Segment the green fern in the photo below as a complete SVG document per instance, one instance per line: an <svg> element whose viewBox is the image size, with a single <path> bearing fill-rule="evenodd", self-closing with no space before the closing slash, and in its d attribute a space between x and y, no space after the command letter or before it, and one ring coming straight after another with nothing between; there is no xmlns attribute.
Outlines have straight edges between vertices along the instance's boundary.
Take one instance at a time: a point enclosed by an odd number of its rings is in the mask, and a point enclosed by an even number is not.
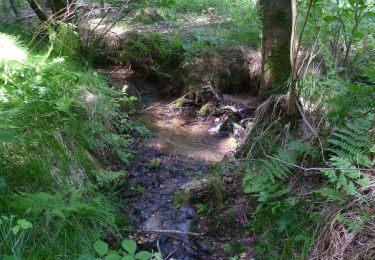
<svg viewBox="0 0 375 260"><path fill-rule="evenodd" d="M328 164L333 169L326 169L319 171L326 176L332 187L326 187L316 192L332 200L343 202L342 197L338 196L339 191L342 190L347 194L365 200L358 190L358 188L369 184L369 178L357 168L362 167L371 168L372 164L369 154L372 144L369 132L372 127L372 121L365 119L358 119L347 123L344 127L337 129L328 142L333 145L327 150L331 152L331 157Z"/></svg>
<svg viewBox="0 0 375 260"><path fill-rule="evenodd" d="M125 173L120 171L121 172L96 172L95 174L96 180L99 186L101 187L105 185L107 185L116 181L125 176Z"/></svg>
<svg viewBox="0 0 375 260"><path fill-rule="evenodd" d="M314 155L315 153L314 149L309 145L296 142L291 142L284 148L280 149L278 153L272 156L268 159L261 159L257 165L256 165L259 170L255 172L249 168L243 180L243 184L245 192L254 194L259 197L258 201L265 202L271 198L277 198L286 194L289 190L289 188L282 188L282 183L286 181L292 172L300 157L305 154L309 154Z"/></svg>
<svg viewBox="0 0 375 260"><path fill-rule="evenodd" d="M352 122L348 122L344 127L338 128L329 141L333 146L327 150L331 152L335 156L341 158L346 158L354 165L366 167L371 167L372 163L368 155L372 143L369 137L369 132L372 127L373 123L369 120L365 119L357 119Z"/></svg>

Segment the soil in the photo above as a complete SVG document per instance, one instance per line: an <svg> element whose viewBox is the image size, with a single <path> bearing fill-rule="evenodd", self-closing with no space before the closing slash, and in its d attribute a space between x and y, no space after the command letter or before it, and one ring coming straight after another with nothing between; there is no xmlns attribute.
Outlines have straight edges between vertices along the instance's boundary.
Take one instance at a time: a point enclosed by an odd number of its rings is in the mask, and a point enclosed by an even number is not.
<svg viewBox="0 0 375 260"><path fill-rule="evenodd" d="M133 228L140 231L132 234L132 238L145 248L159 251L164 259L226 259L231 255L223 250L225 243L232 242L231 238L223 239L223 233L212 230L206 218L196 212L196 209L192 203L179 207L174 207L174 201L177 191L185 184L208 175L212 170L215 164L229 158L234 152L239 140L230 132L224 132L217 130L226 118L226 112L209 117L195 117L173 110L169 102L160 95L160 87L135 77L131 71L121 67L100 71L108 75L112 86L120 89L126 84L130 86L130 94L137 95L139 100L138 110L138 119L144 123L152 132L152 136L140 142L136 147L137 153L131 164L124 169L128 174L128 178L121 195L128 201L127 205ZM245 99L235 95L226 95L223 99L223 105L229 104L233 107L243 107L254 108L254 98ZM230 221L222 228L224 232L227 228L238 235L232 235L232 239L251 244L252 238L242 238L239 224L235 229L228 227L234 224ZM193 236L186 234L193 230L193 223L200 236ZM162 233L158 232L172 230L180 233ZM233 222L244 221L234 217Z"/></svg>

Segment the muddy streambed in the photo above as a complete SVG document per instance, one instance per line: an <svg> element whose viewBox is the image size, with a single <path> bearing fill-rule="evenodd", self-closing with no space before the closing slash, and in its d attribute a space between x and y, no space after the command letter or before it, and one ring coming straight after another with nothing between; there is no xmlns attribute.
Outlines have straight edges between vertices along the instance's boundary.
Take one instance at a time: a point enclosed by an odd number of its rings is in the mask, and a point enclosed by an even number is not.
<svg viewBox="0 0 375 260"><path fill-rule="evenodd" d="M152 136L141 142L137 148L137 153L130 166L125 168L128 178L122 194L128 201L127 207L134 230L146 231L132 234L134 239L148 249L153 248L159 251L163 259L211 259L210 246L201 238L188 235L192 221L196 216L194 206L174 207L174 199L176 193L182 185L203 177L210 169L213 163L221 161L229 153L233 152L236 146L236 140L230 135L222 135L217 129L218 120L198 120L181 116L162 100L158 86L139 80L128 83L116 73L107 73L113 86L121 89L127 83L131 94L138 96L139 104L137 110L140 119L151 131Z"/></svg>
<svg viewBox="0 0 375 260"><path fill-rule="evenodd" d="M158 91L156 87L147 83L143 83L142 89L140 89L141 97L141 101L144 105L139 120L145 124L152 132L153 136L144 142L145 146L157 149L167 155L182 155L188 157L207 161L208 162L218 162L222 160L226 154L234 151L236 147L236 142L234 138L229 136L222 136L215 128L215 123L211 120L197 120L190 118L185 118L169 107L167 103L163 103L162 98L158 95Z"/></svg>

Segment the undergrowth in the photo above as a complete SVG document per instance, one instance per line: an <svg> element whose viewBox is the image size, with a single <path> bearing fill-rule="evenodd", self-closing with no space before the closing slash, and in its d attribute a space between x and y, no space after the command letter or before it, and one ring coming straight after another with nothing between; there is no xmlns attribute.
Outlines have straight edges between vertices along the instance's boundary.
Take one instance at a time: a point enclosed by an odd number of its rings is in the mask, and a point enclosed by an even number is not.
<svg viewBox="0 0 375 260"><path fill-rule="evenodd" d="M74 41L75 35L69 33L66 26L50 37L51 41L48 48L43 51L32 52L25 47L27 42L22 42L11 34L0 33L1 38L5 44L0 45L2 54L12 49L12 55L4 55L0 57L0 210L0 257L13 256L19 259L42 259L73 258L92 252L94 241L102 237L122 238L118 228L127 224L127 220L119 215L117 206L113 199L116 193L108 194L100 192L105 184L124 177L122 173L107 173L101 168L110 161L128 163L133 154L129 146L129 135L137 129L128 129L130 120L129 113L120 111L119 106L124 102L135 102L131 99L124 99L115 91L110 88L104 79L84 64L75 60L76 45L66 45Z"/></svg>
<svg viewBox="0 0 375 260"><path fill-rule="evenodd" d="M317 257L326 255L328 249L331 254L342 253L334 243L349 243L346 237L334 237L339 236L334 229L339 226L354 237L364 237L370 228L372 216L366 208L373 204L372 188L373 178L370 174L373 170L374 136L374 105L373 100L375 93L373 85L353 82L347 83L336 77L329 78L309 77L304 79L306 84L302 90L303 104L305 109L310 112L309 119L314 122L314 118L324 118L324 125L318 129L319 141L309 128L303 131L306 120L300 120L294 125L283 125L282 101L275 106L275 110L271 113L267 110L268 116L265 122L259 122L250 133L250 160L243 179L244 191L257 200L257 207L251 215L251 227L258 235L256 246L257 257L261 259L279 258L292 259L299 259L311 256ZM322 93L322 87L332 82L329 89ZM356 96L356 102L353 102L352 96ZM369 73L369 80L372 81L372 77ZM331 223L337 223L335 227Z"/></svg>

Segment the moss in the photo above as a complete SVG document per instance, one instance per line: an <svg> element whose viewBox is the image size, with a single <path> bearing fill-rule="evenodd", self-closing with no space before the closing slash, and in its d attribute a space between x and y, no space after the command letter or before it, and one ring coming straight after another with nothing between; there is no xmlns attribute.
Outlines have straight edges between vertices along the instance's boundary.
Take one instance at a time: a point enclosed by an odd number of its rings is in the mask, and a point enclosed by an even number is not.
<svg viewBox="0 0 375 260"><path fill-rule="evenodd" d="M271 71L271 76L267 85L268 85L266 90L263 94L263 98L270 97L268 96L279 94L286 93L287 89L288 89L287 82L289 78L291 71L291 65L289 59L290 47L288 41L285 41L276 48L272 49L271 54L264 65L265 67L265 71Z"/></svg>
<svg viewBox="0 0 375 260"><path fill-rule="evenodd" d="M181 109L184 105L190 101L191 100L186 99L185 96L183 96L179 98L172 102L171 107L173 109Z"/></svg>
<svg viewBox="0 0 375 260"><path fill-rule="evenodd" d="M267 26L270 27L276 26L281 27L286 27L290 26L291 22L291 14L288 16L285 11L286 10L275 10L277 11L273 11L271 15L267 21Z"/></svg>
<svg viewBox="0 0 375 260"><path fill-rule="evenodd" d="M284 94L287 90L287 82L291 72L290 57L290 50L291 20L291 3L288 1L280 1L264 0L264 11L263 20L264 24L263 29L263 60L264 84L261 89L260 98L265 99L272 95Z"/></svg>
<svg viewBox="0 0 375 260"><path fill-rule="evenodd" d="M225 191L225 184L222 180L221 177L213 174L207 177L209 185L208 188L208 197L212 206L215 206L223 203L225 199L226 196Z"/></svg>
<svg viewBox="0 0 375 260"><path fill-rule="evenodd" d="M173 206L174 208L178 208L187 204L190 202L190 194L184 191L180 191L176 192L173 202Z"/></svg>
<svg viewBox="0 0 375 260"><path fill-rule="evenodd" d="M202 106L198 112L198 115L201 116L205 116L211 114L215 112L215 108L213 104L210 102Z"/></svg>

